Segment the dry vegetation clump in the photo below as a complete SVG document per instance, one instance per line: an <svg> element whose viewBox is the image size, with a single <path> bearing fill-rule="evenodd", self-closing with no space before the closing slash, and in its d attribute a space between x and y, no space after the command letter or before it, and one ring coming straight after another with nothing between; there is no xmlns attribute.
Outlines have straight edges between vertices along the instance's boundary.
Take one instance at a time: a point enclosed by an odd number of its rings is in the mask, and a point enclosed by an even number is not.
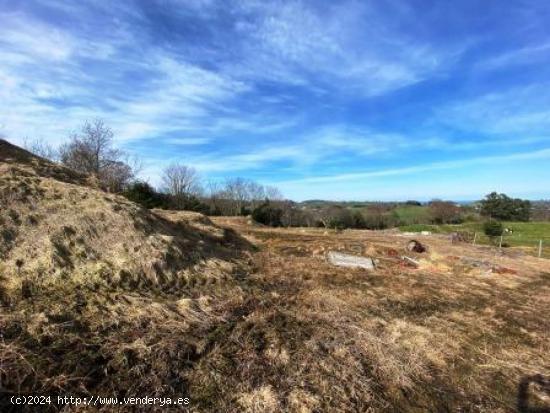
<svg viewBox="0 0 550 413"><path fill-rule="evenodd" d="M95 288L101 285L131 289L143 289L169 293L195 283L217 282L218 277L231 272L236 236L229 230L222 230L205 221L199 222L195 219L181 219L174 221L162 217L160 213L152 213L120 197L87 187L65 183L53 179L34 176L21 177L17 174L10 173L0 176L0 191L2 207L0 214L2 245L0 251L3 260L4 274L10 281L3 283L4 300L16 299L25 282L35 289L43 289L62 280Z"/></svg>
<svg viewBox="0 0 550 413"><path fill-rule="evenodd" d="M0 396L4 398L20 392L56 395L181 396L189 394L186 372L212 346L208 334L223 324L243 295L236 281L246 272L252 246L229 229L221 229L199 214L180 213L172 217L169 213L151 212L125 199L82 184L77 174L2 143L0 171Z"/></svg>

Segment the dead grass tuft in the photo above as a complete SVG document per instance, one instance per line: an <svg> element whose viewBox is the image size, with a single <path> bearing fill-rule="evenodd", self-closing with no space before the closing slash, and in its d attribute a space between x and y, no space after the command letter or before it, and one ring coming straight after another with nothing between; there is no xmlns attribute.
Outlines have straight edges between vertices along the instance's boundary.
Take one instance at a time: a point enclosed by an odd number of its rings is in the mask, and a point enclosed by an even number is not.
<svg viewBox="0 0 550 413"><path fill-rule="evenodd" d="M253 413L265 413L279 411L279 403L276 395L271 386L262 386L255 390L241 394L237 400L238 403L244 412Z"/></svg>

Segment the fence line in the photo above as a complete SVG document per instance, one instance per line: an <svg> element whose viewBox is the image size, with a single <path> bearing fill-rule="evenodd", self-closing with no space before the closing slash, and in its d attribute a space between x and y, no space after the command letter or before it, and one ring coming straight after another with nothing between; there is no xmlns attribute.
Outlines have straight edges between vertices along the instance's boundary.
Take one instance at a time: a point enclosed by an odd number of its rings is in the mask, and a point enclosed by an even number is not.
<svg viewBox="0 0 550 413"><path fill-rule="evenodd" d="M532 248L534 249L533 254L541 259L550 246L550 237L522 237L519 239L510 235L508 239L512 242L512 245L506 243L506 235L502 234L498 239L498 248L502 250L503 246L507 247L521 247ZM495 240L488 236L482 233L474 232L473 234L472 245L484 244L495 245ZM550 256L550 253L545 255Z"/></svg>

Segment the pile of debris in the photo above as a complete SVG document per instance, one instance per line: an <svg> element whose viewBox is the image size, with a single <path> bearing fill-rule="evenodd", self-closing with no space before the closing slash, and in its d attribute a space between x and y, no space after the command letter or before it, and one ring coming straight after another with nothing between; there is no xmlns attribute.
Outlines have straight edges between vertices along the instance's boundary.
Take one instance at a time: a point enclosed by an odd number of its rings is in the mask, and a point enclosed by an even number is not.
<svg viewBox="0 0 550 413"><path fill-rule="evenodd" d="M378 257L367 256L345 253L338 251L329 251L327 255L328 261L333 265L352 268L361 268L369 270L374 270L379 259ZM392 249L388 249L386 255L388 256L382 259L392 261L395 263L401 262L410 267L417 268L420 266L420 262L416 259L408 256L401 256L397 250ZM410 253L421 254L427 252L427 247L423 244L416 240L411 240L405 245L405 250ZM370 248L369 251L376 251L376 248Z"/></svg>

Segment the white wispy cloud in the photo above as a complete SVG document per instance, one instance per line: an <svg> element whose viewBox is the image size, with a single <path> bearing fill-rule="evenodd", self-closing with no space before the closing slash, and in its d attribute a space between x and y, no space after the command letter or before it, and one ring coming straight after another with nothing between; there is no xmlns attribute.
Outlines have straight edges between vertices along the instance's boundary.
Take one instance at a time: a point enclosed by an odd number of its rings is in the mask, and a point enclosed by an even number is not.
<svg viewBox="0 0 550 413"><path fill-rule="evenodd" d="M485 59L483 59L474 65L474 69L491 70L532 64L535 63L539 63L548 62L550 54L550 42L544 42L546 43L536 44L502 52L501 54Z"/></svg>
<svg viewBox="0 0 550 413"><path fill-rule="evenodd" d="M305 144L311 146L318 148L327 156L339 151L345 150L353 152L354 154L367 156L371 155L388 153L401 154L411 149L439 149L449 143L444 140L435 136L417 136L405 135L400 133L384 132L380 132L370 128L353 126L342 124L336 124L323 127L308 134Z"/></svg>
<svg viewBox="0 0 550 413"><path fill-rule="evenodd" d="M114 128L118 139L126 141L161 136L168 133L189 132L212 136L233 131L272 133L291 127L299 121L299 115L289 116L290 106L280 111L287 103L263 100L256 93L257 83L272 81L287 85L299 85L314 94L358 92L366 96L377 95L420 81L449 60L447 50L438 49L427 42L417 42L395 29L390 17L371 5L347 2L324 8L300 1L282 3L251 1L224 3L205 1L183 2L172 1L156 5L160 9L170 7L170 13L184 20L192 18L206 27L230 16L229 32L210 30L200 46L185 43L175 47L156 44L141 31L124 20L129 19L146 28L148 21L147 12L129 2L119 2L106 9L101 3L43 2L43 6L64 14L69 24L55 24L23 12L3 12L0 33L1 83L0 122L3 126L2 133L17 141L27 137L42 139L57 143L87 118L102 117ZM239 101L244 95L264 103L259 107L239 108ZM89 21L99 12L113 30L104 30ZM400 12L393 17L407 23L414 18L408 13Z"/></svg>
<svg viewBox="0 0 550 413"><path fill-rule="evenodd" d="M63 31L43 23L35 19L29 19L18 13L2 13L2 25L0 25L0 42L2 49L11 54L12 58L28 62L38 60L46 62L64 61L71 57L75 51L77 45L72 36Z"/></svg>
<svg viewBox="0 0 550 413"><path fill-rule="evenodd" d="M452 62L461 51L460 47L449 45L444 49L425 41L419 41L405 32L395 30L397 20L406 28L415 25L413 13L404 10L398 5L387 5L391 10L375 7L374 3L345 2L335 3L325 8L307 6L302 2L242 2L240 9L241 15L236 24L237 29L243 38L241 45L241 64L229 66L228 70L237 75L309 86L333 91L335 85L343 92L350 91L368 96L383 94L421 81Z"/></svg>
<svg viewBox="0 0 550 413"><path fill-rule="evenodd" d="M96 117L104 118L115 130L117 139L130 140L158 136L172 131L213 129L212 112L223 109L222 103L248 90L248 86L243 82L177 59L167 51L150 49L147 58L125 54L123 49L133 42L131 36L126 39L127 43L121 43L120 39L110 44L110 39L93 41L65 31L20 14L10 14L6 20L11 24L0 27L0 55L4 64L0 68L0 122L3 126L2 133L19 143L26 137L44 139L55 144L65 139L68 133L85 120ZM143 71L148 74L136 86L123 75L125 71ZM90 72L87 67L91 60L103 65L98 73ZM220 126L226 126L232 119L227 114L219 120ZM117 73L109 70L116 63ZM240 126L252 128L254 123Z"/></svg>
<svg viewBox="0 0 550 413"><path fill-rule="evenodd" d="M212 141L210 138L202 138L185 137L181 138L171 138L163 139L163 143L166 143L174 145L186 146L203 145L208 143Z"/></svg>
<svg viewBox="0 0 550 413"><path fill-rule="evenodd" d="M450 125L458 129L475 131L479 133L500 134L504 140L505 136L523 139L537 135L541 137L547 136L550 140L550 95L543 92L549 87L547 83L511 87L495 92L489 93L466 100L461 100L444 105L435 111L435 121L445 125Z"/></svg>
<svg viewBox="0 0 550 413"><path fill-rule="evenodd" d="M185 158L186 162L205 174L232 173L261 169L266 167L275 168L280 172L282 168L290 172L300 173L307 169L320 168L327 162L336 163L346 163L346 156L361 157L365 161L382 157L395 158L401 156L409 151L421 149L439 149L443 143L441 139L431 137L410 139L410 137L395 133L384 133L376 132L366 128L355 128L340 123L319 128L313 131L297 135L293 141L277 139L248 146L240 150L227 151L215 150L208 153L186 153ZM171 158L156 161L166 165L177 158Z"/></svg>
<svg viewBox="0 0 550 413"><path fill-rule="evenodd" d="M506 192L515 196L544 197L548 195L537 180L531 179L533 173L530 166L543 164L550 159L550 147L542 150L438 162L431 162L404 167L387 168L359 173L348 173L289 180L273 180L270 184L277 185L289 198L298 200L311 199L360 200L396 200L411 199L428 200L433 198L462 199L477 199L492 191ZM550 179L550 170L539 170L539 179Z"/></svg>
<svg viewBox="0 0 550 413"><path fill-rule="evenodd" d="M431 153L429 159L461 158L465 152L507 145L508 150L518 152L518 145L547 146L550 123L548 84L510 85L480 95L472 86L464 85L464 98L450 102L452 91L424 114L406 113L403 122L390 116L385 125L380 121L392 92L426 81L446 77L470 46L473 40L430 25L443 11L437 7L427 16L405 1L375 2L348 1L336 2L238 0L223 2L211 0L166 0L151 2L116 1L111 2L56 0L33 0L16 8L0 8L0 134L20 143L27 137L57 144L86 119L101 117L114 129L119 145L155 149L167 143L172 151L146 151L146 171L155 181L164 165L181 157L204 174L247 173L269 168L295 176L309 176L295 185L320 184L396 176L460 167L462 161L433 162L407 167L389 167L357 174L336 173L325 177L332 171L357 170L357 163L383 159L386 165L407 164L415 153ZM480 61L473 71L544 62L550 49L548 41L542 41ZM382 102L379 115L362 117L360 110L368 111L371 102ZM470 158L474 165L502 162L504 158ZM392 101L396 112L412 98L405 96L404 101ZM377 119L376 128L366 119ZM430 98L429 92L419 100Z"/></svg>
<svg viewBox="0 0 550 413"><path fill-rule="evenodd" d="M371 178L393 176L406 175L437 170L450 169L459 169L470 165L491 164L515 161L546 159L550 159L550 148L541 149L541 150L503 155L480 157L457 160L439 162L435 162L407 167L386 169L356 173L347 173L328 176L320 176L295 180L281 181L277 183L283 186L295 184L304 184L338 182L351 182Z"/></svg>

